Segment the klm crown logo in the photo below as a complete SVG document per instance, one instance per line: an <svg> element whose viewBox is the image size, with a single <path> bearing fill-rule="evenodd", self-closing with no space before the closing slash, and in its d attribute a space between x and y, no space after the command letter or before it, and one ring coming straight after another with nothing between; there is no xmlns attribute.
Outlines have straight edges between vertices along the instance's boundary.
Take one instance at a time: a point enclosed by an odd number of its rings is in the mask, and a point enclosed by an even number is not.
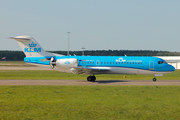
<svg viewBox="0 0 180 120"><path fill-rule="evenodd" d="M29 44L29 47L36 47L37 45L36 43L35 45L32 41L32 44Z"/></svg>
<svg viewBox="0 0 180 120"><path fill-rule="evenodd" d="M71 64L69 63L71 62L67 61L63 64Z"/></svg>

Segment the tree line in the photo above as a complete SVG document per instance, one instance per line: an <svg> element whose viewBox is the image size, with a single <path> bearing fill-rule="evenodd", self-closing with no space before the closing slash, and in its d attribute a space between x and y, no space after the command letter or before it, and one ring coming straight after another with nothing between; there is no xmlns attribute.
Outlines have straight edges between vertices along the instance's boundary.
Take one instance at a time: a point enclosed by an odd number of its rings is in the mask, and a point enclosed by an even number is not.
<svg viewBox="0 0 180 120"><path fill-rule="evenodd" d="M129 56L180 56L180 52L176 52L162 51L145 50L85 50L84 53L85 56L126 56L124 55ZM21 51L0 51L0 57L1 61L3 61L2 58L5 57L7 61L23 61L25 56L23 52ZM82 51L71 51L69 52L71 56L77 55L75 56L80 56L82 55ZM67 51L47 51L50 52L60 54L67 55Z"/></svg>

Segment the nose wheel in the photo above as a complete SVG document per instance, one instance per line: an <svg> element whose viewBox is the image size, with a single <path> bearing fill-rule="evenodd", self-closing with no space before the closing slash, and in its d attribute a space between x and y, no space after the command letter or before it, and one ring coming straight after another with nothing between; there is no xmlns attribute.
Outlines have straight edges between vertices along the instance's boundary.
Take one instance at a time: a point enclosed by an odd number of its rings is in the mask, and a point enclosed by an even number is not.
<svg viewBox="0 0 180 120"><path fill-rule="evenodd" d="M95 81L96 79L97 78L93 75L94 76L89 76L87 77L87 81Z"/></svg>
<svg viewBox="0 0 180 120"><path fill-rule="evenodd" d="M156 78L153 78L154 83L156 80Z"/></svg>

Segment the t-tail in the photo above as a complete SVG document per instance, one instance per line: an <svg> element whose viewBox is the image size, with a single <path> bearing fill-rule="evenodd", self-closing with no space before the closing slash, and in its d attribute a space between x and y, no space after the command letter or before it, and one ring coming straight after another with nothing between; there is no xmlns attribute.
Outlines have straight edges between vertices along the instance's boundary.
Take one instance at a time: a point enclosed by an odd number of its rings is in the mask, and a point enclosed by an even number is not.
<svg viewBox="0 0 180 120"><path fill-rule="evenodd" d="M52 56L56 55L54 53L50 53L45 51L44 50L38 43L35 39L29 36L18 36L14 37L10 37L8 38L13 39L17 41L23 51L27 58L28 57L43 57ZM61 54L60 56L62 56Z"/></svg>
<svg viewBox="0 0 180 120"><path fill-rule="evenodd" d="M39 45L35 39L29 36L18 36L14 37L9 37L12 39L16 40L20 46L27 58L28 57L39 57L48 56L47 53L48 52L45 52L43 48Z"/></svg>

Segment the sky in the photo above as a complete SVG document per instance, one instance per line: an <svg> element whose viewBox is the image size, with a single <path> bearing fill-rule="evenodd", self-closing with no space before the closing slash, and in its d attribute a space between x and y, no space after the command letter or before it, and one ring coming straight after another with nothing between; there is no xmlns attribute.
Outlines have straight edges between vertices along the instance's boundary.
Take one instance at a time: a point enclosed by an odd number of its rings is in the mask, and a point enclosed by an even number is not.
<svg viewBox="0 0 180 120"><path fill-rule="evenodd" d="M175 52L180 52L180 1L178 0L0 0L0 50L21 50L16 41L11 39L7 39L6 37L12 37L22 35L27 35L32 37L46 50L54 51L59 50L68 50L68 32L70 32L69 37L69 49L73 51L79 51L84 46L86 50L159 50Z"/></svg>

